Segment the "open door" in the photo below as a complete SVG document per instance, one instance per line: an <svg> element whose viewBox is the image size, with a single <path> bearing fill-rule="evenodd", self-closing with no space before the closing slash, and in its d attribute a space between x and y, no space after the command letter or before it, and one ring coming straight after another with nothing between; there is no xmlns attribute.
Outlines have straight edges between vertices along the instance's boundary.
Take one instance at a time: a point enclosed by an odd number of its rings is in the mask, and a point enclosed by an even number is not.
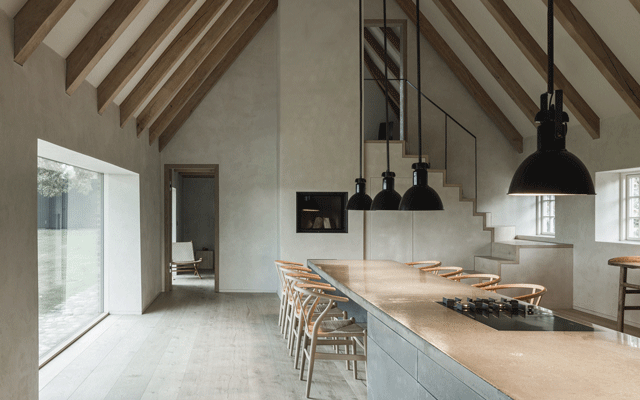
<svg viewBox="0 0 640 400"><path fill-rule="evenodd" d="M219 191L218 164L165 164L164 169L164 180L163 184L164 202L164 256L162 266L164 273L164 291L172 291L172 274L170 270L170 263L172 259L172 242L176 240L177 236L175 231L176 227L176 222L174 219L176 215L176 198L174 194L176 191L173 183L174 177L177 174L185 178L214 178L215 186L214 195L212 200L215 214L214 235L214 254L213 265L215 280L214 288L215 292L219 291L219 219Z"/></svg>

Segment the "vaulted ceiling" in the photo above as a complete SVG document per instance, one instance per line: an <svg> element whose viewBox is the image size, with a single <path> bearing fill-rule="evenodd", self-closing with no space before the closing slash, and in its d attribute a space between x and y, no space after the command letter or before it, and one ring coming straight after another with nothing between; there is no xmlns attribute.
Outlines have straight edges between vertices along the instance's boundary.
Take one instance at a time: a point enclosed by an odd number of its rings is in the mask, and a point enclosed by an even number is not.
<svg viewBox="0 0 640 400"><path fill-rule="evenodd" d="M67 60L67 93L71 95L84 80L98 89L97 112L102 112L112 103L120 106L121 126L135 118L139 136L148 130L149 143L159 139L161 151L277 8L277 0L0 0L0 8L15 20L15 61L23 65L41 41ZM546 0L421 0L423 34L516 149L522 152L522 137L535 135L532 119L539 106L539 96L546 89ZM600 137L600 120L632 112L640 117L640 53L636 39L640 28L640 0L555 0L556 19L555 42L556 87L564 90L566 107L571 119L570 125L582 125L591 139ZM395 0L411 21L415 22L415 0Z"/></svg>

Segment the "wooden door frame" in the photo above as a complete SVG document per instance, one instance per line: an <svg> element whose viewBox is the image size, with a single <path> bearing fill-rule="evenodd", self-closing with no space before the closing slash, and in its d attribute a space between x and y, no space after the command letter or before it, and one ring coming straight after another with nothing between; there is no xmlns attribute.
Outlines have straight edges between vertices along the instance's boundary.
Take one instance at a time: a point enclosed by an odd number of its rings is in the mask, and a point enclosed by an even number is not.
<svg viewBox="0 0 640 400"><path fill-rule="evenodd" d="M164 278L164 291L172 291L172 276L169 266L172 254L171 244L172 242L172 197L171 190L173 177L173 173L177 172L184 175L215 178L214 210L215 220L214 230L215 234L214 247L214 269L215 281L214 290L218 293L220 280L219 269L219 174L219 164L164 164L164 178L163 187L164 209L164 260L163 264Z"/></svg>

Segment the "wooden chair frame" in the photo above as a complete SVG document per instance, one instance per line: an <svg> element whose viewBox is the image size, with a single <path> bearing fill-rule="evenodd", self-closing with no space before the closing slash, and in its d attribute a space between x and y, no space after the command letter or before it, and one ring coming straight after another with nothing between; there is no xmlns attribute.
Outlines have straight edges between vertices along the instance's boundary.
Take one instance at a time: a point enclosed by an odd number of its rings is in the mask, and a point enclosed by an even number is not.
<svg viewBox="0 0 640 400"><path fill-rule="evenodd" d="M353 318L345 326L329 332L320 332L320 328L330 310L335 302L349 302L348 298L313 291L307 288L294 285L295 290L306 296L302 309L302 321L304 333L302 343L302 358L300 372L300 379L303 380L305 361L309 359L309 368L306 389L306 397L309 398L312 377L315 360L321 359L332 360L350 360L354 362L353 371L355 380L357 377L357 361L366 361L367 349L367 331L356 324ZM318 345L347 345L347 351L343 354L328 353L316 351ZM316 310L322 300L329 301L327 306L320 314ZM358 344L364 351L364 355L358 355L356 349ZM349 346L353 346L353 352L349 352ZM350 327L349 331L342 329Z"/></svg>
<svg viewBox="0 0 640 400"><path fill-rule="evenodd" d="M478 279L482 280L487 279L487 281L482 281L478 283L471 284L471 286L479 288L483 288L489 286L495 285L501 281L501 277L499 275L491 274L466 274L464 275L460 275L448 277L448 279L460 282L461 280L466 279Z"/></svg>
<svg viewBox="0 0 640 400"><path fill-rule="evenodd" d="M463 267L447 266L438 266L436 267L424 267L418 268L422 271L428 272L439 276L448 278L459 274L463 271ZM449 271L451 272L442 273L442 271Z"/></svg>
<svg viewBox="0 0 640 400"><path fill-rule="evenodd" d="M193 271L195 276L196 274L202 280L201 274L200 276L198 269L198 265L204 260L201 258L196 261L194 256L194 260L174 261L169 262L169 271L170 275L173 275L173 272L182 272ZM183 243L191 243L192 249L193 251L193 241L189 242L180 242ZM172 278L175 279L175 277Z"/></svg>
<svg viewBox="0 0 640 400"><path fill-rule="evenodd" d="M284 275L282 268L291 271L309 272L313 271L310 268L306 267L299 263L292 262L280 260L275 260L275 265L278 277L281 285L280 302L278 325L281 329L285 329L283 328L286 305L286 300L287 300L285 291L286 291Z"/></svg>
<svg viewBox="0 0 640 400"><path fill-rule="evenodd" d="M415 261L417 262L412 262L404 263L409 266L413 266L420 269L425 268L430 268L439 267L443 264L439 261ZM424 267L416 267L419 265L424 265Z"/></svg>
<svg viewBox="0 0 640 400"><path fill-rule="evenodd" d="M539 305L541 298L548 290L543 286L535 284L519 284L504 284L492 286L488 286L481 288L491 292L496 293L497 290L504 289L523 288L532 289L532 293L524 295L519 296L515 296L512 298L519 300L529 302L530 304Z"/></svg>

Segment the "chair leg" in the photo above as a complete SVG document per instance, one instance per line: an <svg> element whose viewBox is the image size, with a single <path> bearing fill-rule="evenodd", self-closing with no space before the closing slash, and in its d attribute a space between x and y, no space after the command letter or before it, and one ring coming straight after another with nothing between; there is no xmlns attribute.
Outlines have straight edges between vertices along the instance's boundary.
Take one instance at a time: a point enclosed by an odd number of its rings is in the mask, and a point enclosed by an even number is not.
<svg viewBox="0 0 640 400"><path fill-rule="evenodd" d="M617 330L622 333L624 329L624 319L625 303L626 289L625 285L627 280L627 267L620 267L619 292L617 320Z"/></svg>
<svg viewBox="0 0 640 400"><path fill-rule="evenodd" d="M350 370L351 365L350 364L350 360L348 359L345 360L346 366L346 370ZM347 344L345 344L345 354L348 355L350 354L349 345ZM346 337L343 339L347 339Z"/></svg>
<svg viewBox="0 0 640 400"><path fill-rule="evenodd" d="M312 380L312 376L314 367L315 356L316 350L316 345L317 339L313 338L311 342L310 348L309 367L307 379L306 390L306 397L309 398L311 384Z"/></svg>
<svg viewBox="0 0 640 400"><path fill-rule="evenodd" d="M301 351L302 353L302 357L300 369L299 380L303 380L304 371L306 356L307 341L307 337L306 333L305 333L303 338Z"/></svg>
<svg viewBox="0 0 640 400"><path fill-rule="evenodd" d="M289 352L289 356L293 356L293 342L294 328L296 320L296 316L295 311L294 311L292 316L289 333L288 346Z"/></svg>
<svg viewBox="0 0 640 400"><path fill-rule="evenodd" d="M285 295L283 293L282 296L280 300L280 304L278 322L278 326L281 327L282 323L282 319L284 303L283 303Z"/></svg>
<svg viewBox="0 0 640 400"><path fill-rule="evenodd" d="M202 277L201 277L197 268L198 267L194 265L194 270L195 274L200 278L198 279L202 279Z"/></svg>
<svg viewBox="0 0 640 400"><path fill-rule="evenodd" d="M300 335L304 335L303 331L302 330L302 323L299 321L297 328L297 332L295 344L295 352L294 369L298 368L299 357L300 351L300 347L302 336Z"/></svg>
<svg viewBox="0 0 640 400"><path fill-rule="evenodd" d="M354 379L357 380L357 360L354 359L353 362L353 371ZM356 342L354 338L352 338L352 340L353 354L356 355L357 353Z"/></svg>

